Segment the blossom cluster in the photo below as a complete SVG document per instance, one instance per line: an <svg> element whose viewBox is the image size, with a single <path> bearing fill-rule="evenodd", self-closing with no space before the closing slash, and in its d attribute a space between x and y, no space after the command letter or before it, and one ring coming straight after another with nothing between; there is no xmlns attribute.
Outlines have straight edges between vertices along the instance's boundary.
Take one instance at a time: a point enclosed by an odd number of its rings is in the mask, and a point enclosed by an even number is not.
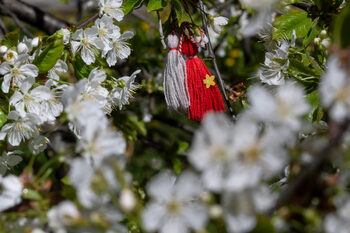
<svg viewBox="0 0 350 233"><path fill-rule="evenodd" d="M61 79L70 75L70 60L66 59L63 53L54 66L46 73L42 73L37 64L37 58L44 53L43 43L51 43L40 38L29 39L25 38L15 47L4 46L0 47L1 57L0 73L2 82L1 86L3 94L8 96L8 110L6 123L2 127L0 133L0 140L5 140L15 149L26 143L33 156L45 150L48 145L56 147L50 140L47 132L60 122L67 123L69 128L77 139L75 152L81 155L82 159L65 158L66 162L71 164L71 185L76 188L80 203L87 208L97 207L91 203L99 198L107 209L111 200L94 195L91 186L92 178L97 175L97 170L102 170L105 174L104 178L109 182L107 187L112 187L113 192L120 191L121 187L104 161L110 157L114 158L118 165L123 170L124 159L123 154L126 147L126 142L122 133L115 129L107 116L115 109L120 109L129 102L134 90L138 88L135 79L140 70L135 71L132 75L118 78L106 74L105 70L98 68L93 69L87 77L75 83L67 82ZM79 56L88 66L96 61L96 55L106 60L109 66L114 66L118 60L126 59L130 55L131 50L125 40L130 39L134 34L130 31L121 34L114 20L121 21L124 15L120 7L123 1L99 0L100 16L90 28L76 30L72 29L62 29L54 35L60 35L56 39L61 40L65 47L65 52L71 52L73 58ZM55 232L66 232L65 227L75 222L71 218L79 219L80 213L74 203L65 201L52 208L47 214L50 227ZM18 177L11 175L1 177L1 188L0 196L1 202L0 211L5 210L21 203L22 190L26 190ZM14 166L21 162L21 151L15 150L3 153L0 162L1 175L5 174ZM116 221L123 219L117 210L100 210L112 222L116 232L122 232ZM130 197L130 193L125 192L126 198Z"/></svg>

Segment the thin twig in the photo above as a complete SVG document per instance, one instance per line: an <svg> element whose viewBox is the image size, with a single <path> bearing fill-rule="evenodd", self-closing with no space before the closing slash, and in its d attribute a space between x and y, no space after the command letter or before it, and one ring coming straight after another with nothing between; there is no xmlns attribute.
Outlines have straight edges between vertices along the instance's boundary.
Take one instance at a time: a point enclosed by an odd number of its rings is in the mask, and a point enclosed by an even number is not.
<svg viewBox="0 0 350 233"><path fill-rule="evenodd" d="M295 3L291 4L291 5L296 7L307 12L309 11L307 10L311 7L309 5L302 3Z"/></svg>
<svg viewBox="0 0 350 233"><path fill-rule="evenodd" d="M0 39L5 39L5 36L8 32L6 27L1 18L0 19L0 33L1 31Z"/></svg>
<svg viewBox="0 0 350 233"><path fill-rule="evenodd" d="M225 91L225 85L220 72L217 65L216 61L216 57L214 52L212 46L208 31L208 26L206 21L206 17L205 15L203 2L200 0L199 1L199 6L201 10L202 21L204 30L205 33L208 38L208 44L209 54L212 59L212 62L214 66L215 71L219 81L219 87L220 87L226 103L227 107L228 108L233 120L236 120L236 118L233 110L231 106Z"/></svg>
<svg viewBox="0 0 350 233"><path fill-rule="evenodd" d="M18 0L0 0L0 3L4 5L8 9L16 15L20 20L46 32L46 33L51 34L62 28L71 26L70 23L57 18L49 13L43 11L39 8L26 2ZM9 16L8 12L0 8L0 14Z"/></svg>
<svg viewBox="0 0 350 233"><path fill-rule="evenodd" d="M347 120L341 124L337 124L334 128L331 133L331 139L327 145L318 152L314 158L309 167L306 167L282 192L274 208L270 210L270 214L271 214L280 207L289 203L291 200L305 185L308 181L316 179L321 171L323 166L330 156L332 151L341 144L345 133L349 127L350 123L350 120Z"/></svg>
<svg viewBox="0 0 350 233"><path fill-rule="evenodd" d="M10 10L3 4L0 4L0 6L2 9L4 11L13 19L16 24L28 37L32 38L34 37L33 35L24 25L18 18L16 14L15 14Z"/></svg>
<svg viewBox="0 0 350 233"><path fill-rule="evenodd" d="M78 25L75 27L78 28L78 29L86 26L97 19L99 17L99 13L95 13L94 15L89 18Z"/></svg>

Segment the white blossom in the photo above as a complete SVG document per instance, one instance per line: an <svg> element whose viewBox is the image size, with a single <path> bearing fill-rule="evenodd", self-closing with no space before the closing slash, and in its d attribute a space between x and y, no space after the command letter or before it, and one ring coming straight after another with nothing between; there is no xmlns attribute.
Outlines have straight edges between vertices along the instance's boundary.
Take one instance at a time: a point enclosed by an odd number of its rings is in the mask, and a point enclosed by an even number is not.
<svg viewBox="0 0 350 233"><path fill-rule="evenodd" d="M23 186L19 178L13 175L9 175L5 177L0 176L0 212L1 212L18 204L21 202L21 197Z"/></svg>
<svg viewBox="0 0 350 233"><path fill-rule="evenodd" d="M230 162L233 160L232 146L234 137L233 136L233 124L222 114L208 114L203 121L202 128L196 133L191 147L188 153L190 162L194 167L202 172L202 180L205 187L212 191L221 191L224 185Z"/></svg>
<svg viewBox="0 0 350 233"><path fill-rule="evenodd" d="M16 111L12 111L7 115L8 120L11 120L15 122L5 124L2 128L0 132L0 140L4 140L6 136L9 143L13 146L18 146L21 142L22 140L29 139L39 133L38 126L40 122L40 120L38 116L33 114L25 114L27 115L23 117Z"/></svg>
<svg viewBox="0 0 350 233"><path fill-rule="evenodd" d="M320 86L320 91L321 101L324 107L330 108L330 114L331 118L337 121L342 121L350 115L350 82L346 70L342 69L339 65L339 58L335 56L331 56L328 61L328 66L327 70L322 79Z"/></svg>
<svg viewBox="0 0 350 233"><path fill-rule="evenodd" d="M63 60L59 59L58 59L54 67L48 71L48 77L55 80L60 80L60 74L62 73L66 73L68 70L68 66Z"/></svg>
<svg viewBox="0 0 350 233"><path fill-rule="evenodd" d="M69 37L71 37L70 32L71 34L70 30L66 29L62 29L60 30L63 36L62 41L63 39L63 42L65 45L68 44L71 38Z"/></svg>
<svg viewBox="0 0 350 233"><path fill-rule="evenodd" d="M288 82L284 85L278 87L275 94L271 93L262 87L254 87L249 93L249 98L251 105L247 115L259 121L269 122L279 126L286 127L289 131L291 130L294 132L300 129L301 125L300 117L301 117L307 113L310 107L307 101L306 103L304 90L296 84Z"/></svg>
<svg viewBox="0 0 350 233"><path fill-rule="evenodd" d="M9 91L10 86L18 86L20 87L23 82L27 80L33 81L34 83L35 77L39 76L38 75L38 69L35 65L31 64L25 64L26 60L28 59L28 55L21 55L14 61L12 66L12 60L4 62L0 65L0 74L3 75L2 90L4 93L8 93Z"/></svg>
<svg viewBox="0 0 350 233"><path fill-rule="evenodd" d="M242 191L247 188L252 188L257 186L261 180L268 179L279 173L284 168L286 161L286 155L278 139L280 136L276 130L272 130L269 128L262 134L261 134L257 125L249 121L240 121L235 127L233 136L234 140L232 145L233 149L234 160L230 163L227 177L225 184L225 189L234 192Z"/></svg>
<svg viewBox="0 0 350 233"><path fill-rule="evenodd" d="M199 200L199 195L202 189L197 177L192 172L185 172L177 178L169 172L165 171L152 179L147 187L147 192L153 200L145 207L142 215L143 225L146 230L151 232L168 233L183 233L190 232L190 230L198 231L204 227L207 221L207 214L205 208Z"/></svg>
<svg viewBox="0 0 350 233"><path fill-rule="evenodd" d="M227 25L228 23L228 18L221 16L215 16L217 17L212 16L210 17L209 18L210 25L215 33L220 34L223 28L223 26Z"/></svg>
<svg viewBox="0 0 350 233"><path fill-rule="evenodd" d="M102 160L106 157L114 155L120 155L124 153L126 146L126 144L122 134L111 128L107 127L103 128L99 127L95 127L91 125L88 130L86 129L82 132L81 136L82 136L78 143L77 147L77 151L79 152L89 161L93 160L96 165L101 164Z"/></svg>
<svg viewBox="0 0 350 233"><path fill-rule="evenodd" d="M98 37L99 43L103 44L104 46L104 51L108 51L112 49L112 42L113 38L119 38L120 36L120 31L119 27L114 25L113 23L113 19L107 15L103 15L103 17L96 20L95 25L91 28L95 29L96 28L98 32Z"/></svg>
<svg viewBox="0 0 350 233"><path fill-rule="evenodd" d="M285 40L280 41L278 45L274 44L275 48L270 52L265 53L265 60L263 65L259 72L259 76L262 82L271 85L283 85L285 82L285 77L284 72L288 69L289 65L288 54L288 50L290 47L295 45L295 41L296 37L295 30L293 33L293 37L291 41Z"/></svg>
<svg viewBox="0 0 350 233"><path fill-rule="evenodd" d="M136 89L140 86L134 82L137 74L141 72L141 70L136 70L132 75L119 78L114 89L111 92L111 94L110 103L112 107L117 106L118 106L120 110L125 105L129 103L129 99L131 98L134 91Z"/></svg>
<svg viewBox="0 0 350 233"><path fill-rule="evenodd" d="M87 208L90 208L94 206L94 204L98 199L97 195L94 192L91 187L91 181L93 177L95 172L93 167L87 163L85 159L78 158L78 159L73 160L71 163L69 174L69 179L73 186L76 190L78 199L83 206Z"/></svg>
<svg viewBox="0 0 350 233"><path fill-rule="evenodd" d="M124 14L121 8L122 4L122 0L99 0L100 14L100 15L105 14L113 18L118 21L120 21L123 19L124 15Z"/></svg>
<svg viewBox="0 0 350 233"><path fill-rule="evenodd" d="M81 51L81 56L84 62L88 65L89 65L95 62L95 54L94 52L95 48L102 49L104 49L104 45L98 40L98 29L96 28L88 28L84 30L82 29L77 30L72 37L71 45L72 49L72 52L74 56L79 51Z"/></svg>
<svg viewBox="0 0 350 233"><path fill-rule="evenodd" d="M259 186L253 189L249 189L239 193L224 193L223 199L224 213L224 217L226 224L227 230L231 233L241 233L250 232L255 226L257 221L256 216L258 214L262 214L270 209L275 203L277 196L269 190L268 186Z"/></svg>
<svg viewBox="0 0 350 233"><path fill-rule="evenodd" d="M74 221L80 217L80 215L79 211L73 202L69 201L64 201L53 207L47 212L48 221L49 223L49 227L56 233L67 233L65 227L70 226Z"/></svg>
<svg viewBox="0 0 350 233"><path fill-rule="evenodd" d="M103 51L102 56L102 57L106 57L106 60L109 66L114 66L117 62L118 58L121 60L125 59L130 55L131 51L130 47L129 47L127 42L124 41L127 40L131 39L134 35L135 34L131 31L127 31L117 37L118 36L116 36L112 38L112 46L111 50L107 51Z"/></svg>
<svg viewBox="0 0 350 233"><path fill-rule="evenodd" d="M324 222L324 225L326 233L350 233L350 218L348 213L350 212L350 202L348 199L344 201L340 205L336 206L338 207L336 213L332 213L327 215Z"/></svg>

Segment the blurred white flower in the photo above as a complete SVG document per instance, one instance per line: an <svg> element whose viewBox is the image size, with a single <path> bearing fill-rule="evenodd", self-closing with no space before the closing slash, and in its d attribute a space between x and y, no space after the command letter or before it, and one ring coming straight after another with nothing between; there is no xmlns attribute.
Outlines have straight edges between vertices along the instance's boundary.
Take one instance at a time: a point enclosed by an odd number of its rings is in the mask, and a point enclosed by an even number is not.
<svg viewBox="0 0 350 233"><path fill-rule="evenodd" d="M257 221L256 219L256 215L261 214L273 207L277 197L274 193L271 192L267 186L259 186L252 189L248 189L243 192L237 193L224 193L223 199L224 213L224 217L226 224L227 230L231 233L241 233L250 232L255 226Z"/></svg>
<svg viewBox="0 0 350 233"><path fill-rule="evenodd" d="M321 80L320 89L320 93L321 101L324 107L330 108L330 114L331 118L337 121L341 121L350 116L350 84L349 77L344 69L340 68L339 58L334 55L328 59L328 67L324 75Z"/></svg>
<svg viewBox="0 0 350 233"><path fill-rule="evenodd" d="M29 139L39 133L38 126L39 122L40 124L40 119L37 115L33 114L25 114L27 115L23 117L16 111L12 111L8 114L7 119L15 122L5 124L1 129L0 134L0 140L4 140L6 136L9 143L13 146L18 146L21 142L22 140Z"/></svg>
<svg viewBox="0 0 350 233"><path fill-rule="evenodd" d="M95 202L99 200L97 196L91 188L91 181L94 175L94 168L90 165L83 159L79 158L74 160L71 163L69 174L69 179L71 183L76 190L78 199L79 201L84 207L89 208L93 207Z"/></svg>
<svg viewBox="0 0 350 233"><path fill-rule="evenodd" d="M251 105L247 115L252 118L258 121L263 121L267 123L271 123L279 126L286 127L290 131L295 132L301 128L301 122L300 118L307 113L310 107L305 98L305 94L303 88L291 82L287 82L284 86L279 86L276 90L276 94L274 95L265 88L261 87L253 87L249 94L249 98Z"/></svg>
<svg viewBox="0 0 350 233"><path fill-rule="evenodd" d="M242 121L242 120L235 125L233 137L234 139L232 147L234 148L233 150L234 160L228 165L230 166L227 172L227 178L225 184L225 189L234 192L239 192L244 190L247 188L257 187L262 180L271 178L278 173L284 168L286 161L286 155L282 147L276 139L280 136L276 130L265 129L264 133L260 132L258 125L250 121Z"/></svg>
<svg viewBox="0 0 350 233"><path fill-rule="evenodd" d="M21 197L23 186L19 178L13 175L9 175L5 177L0 176L0 212L1 212L18 204L21 202Z"/></svg>
<svg viewBox="0 0 350 233"><path fill-rule="evenodd" d="M111 17L118 21L120 21L123 19L124 15L124 14L121 8L122 4L122 0L99 0L100 14L100 15L105 14L106 14Z"/></svg>
<svg viewBox="0 0 350 233"><path fill-rule="evenodd" d="M344 202L340 205L337 206L337 212L333 214L328 214L325 219L324 224L325 229L326 233L350 233L350 218L349 214L350 210L350 202L349 200L345 200L345 204Z"/></svg>
<svg viewBox="0 0 350 233"><path fill-rule="evenodd" d="M80 214L79 211L73 202L69 201L64 201L53 207L47 212L48 221L49 223L49 227L56 233L68 233L65 229L65 227L69 226L76 221L76 219L80 218Z"/></svg>
<svg viewBox="0 0 350 233"><path fill-rule="evenodd" d="M192 172L185 172L177 178L169 172L165 171L153 178L147 186L147 192L153 200L145 207L142 215L143 225L146 230L151 232L168 233L184 233L189 232L192 230L197 231L203 228L207 221L207 215L205 207L200 203L199 198L202 189L197 177Z"/></svg>
<svg viewBox="0 0 350 233"><path fill-rule="evenodd" d="M31 64L25 64L26 60L28 59L28 55L21 55L12 63L7 61L2 63L0 66L0 74L4 76L3 78L2 85L2 90L4 93L8 93L9 91L10 86L15 86L20 87L23 82L27 80L31 80L33 83L38 74L38 69L35 65Z"/></svg>
<svg viewBox="0 0 350 233"><path fill-rule="evenodd" d="M90 125L90 129L86 130L86 129L81 133L81 137L78 143L77 148L77 152L81 152L82 155L89 161L93 161L96 166L100 165L103 159L109 156L116 155L122 155L125 151L126 147L126 143L121 133L116 131L111 128L107 127L103 128Z"/></svg>
<svg viewBox="0 0 350 233"><path fill-rule="evenodd" d="M233 125L226 117L224 114L208 114L203 121L202 128L196 132L192 145L188 153L189 155L189 160L194 167L202 172L202 180L205 187L212 191L221 191L224 185L229 168L229 163L233 160L232 147L234 138L233 131Z"/></svg>

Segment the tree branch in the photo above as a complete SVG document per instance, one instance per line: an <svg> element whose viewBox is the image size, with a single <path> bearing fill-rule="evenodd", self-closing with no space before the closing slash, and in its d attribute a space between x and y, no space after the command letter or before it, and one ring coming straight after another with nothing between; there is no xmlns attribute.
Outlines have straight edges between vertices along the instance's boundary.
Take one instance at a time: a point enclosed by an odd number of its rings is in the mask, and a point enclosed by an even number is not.
<svg viewBox="0 0 350 233"><path fill-rule="evenodd" d="M23 2L19 0L0 0L4 7L17 16L18 19L34 26L41 30L45 31L46 33L51 34L62 28L71 26L70 23L66 22L62 20L58 19L50 14L45 12L38 8L32 5ZM0 9L0 14L10 16L8 12L4 9Z"/></svg>
<svg viewBox="0 0 350 233"><path fill-rule="evenodd" d="M323 148L319 152L314 158L310 165L304 169L302 171L282 192L275 206L270 212L271 215L276 209L289 203L296 194L311 180L316 180L319 174L322 170L323 165L327 162L330 156L332 151L341 144L344 135L348 128L350 124L350 120L347 120L341 124L336 123L334 128L331 127L331 138L328 144Z"/></svg>
<svg viewBox="0 0 350 233"><path fill-rule="evenodd" d="M3 4L0 4L0 9L12 18L16 24L28 37L32 38L34 37L33 35L25 26L18 18L16 14L15 14Z"/></svg>
<svg viewBox="0 0 350 233"><path fill-rule="evenodd" d="M207 23L206 20L206 15L205 15L203 2L200 0L199 1L199 6L202 18L202 20L204 31L206 35L208 38L208 44L209 54L212 59L212 63L213 63L216 74L216 75L218 78L219 84L219 88L220 86L225 101L231 115L234 121L236 118L234 112L231 106L225 91L225 85L222 78L216 62L216 57L212 47L211 41L209 36Z"/></svg>

